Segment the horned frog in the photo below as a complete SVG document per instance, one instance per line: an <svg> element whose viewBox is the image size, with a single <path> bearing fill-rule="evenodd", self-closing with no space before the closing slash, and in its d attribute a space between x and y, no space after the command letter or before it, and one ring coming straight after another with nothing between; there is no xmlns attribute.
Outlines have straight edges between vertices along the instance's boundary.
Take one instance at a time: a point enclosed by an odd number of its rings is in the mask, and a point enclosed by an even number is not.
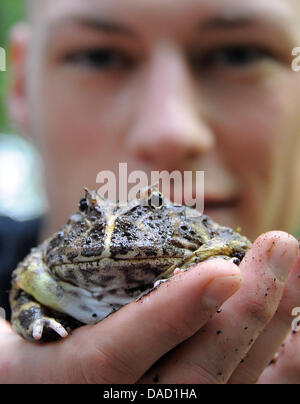
<svg viewBox="0 0 300 404"><path fill-rule="evenodd" d="M185 270L195 264L216 256L232 260L238 265L251 245L250 241L231 229L217 224L211 218L185 206L174 204L162 195L155 186L142 190L136 199L126 204L115 203L102 197L95 191L86 190L85 197L79 202L79 211L71 217L66 225L30 253L14 271L10 296L13 329L26 339L37 341L48 341L67 336L70 331L85 324L97 323L112 313L146 293L159 283L173 276L175 269Z"/></svg>

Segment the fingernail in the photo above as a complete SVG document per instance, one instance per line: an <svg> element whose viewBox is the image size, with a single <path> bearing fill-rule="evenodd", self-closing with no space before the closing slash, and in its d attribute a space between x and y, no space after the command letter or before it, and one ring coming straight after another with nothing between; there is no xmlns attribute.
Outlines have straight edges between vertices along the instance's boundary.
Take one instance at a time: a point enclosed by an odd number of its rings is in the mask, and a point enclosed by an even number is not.
<svg viewBox="0 0 300 404"><path fill-rule="evenodd" d="M281 282L285 282L296 259L298 255L298 247L295 242L295 249L291 248L291 245L285 240L279 240L274 243L269 255L269 266L276 279Z"/></svg>
<svg viewBox="0 0 300 404"><path fill-rule="evenodd" d="M208 284L204 291L203 299L206 305L210 307L210 306L218 308L230 297L236 292L238 291L241 286L243 282L243 277L236 275L231 275L233 276L219 277Z"/></svg>
<svg viewBox="0 0 300 404"><path fill-rule="evenodd" d="M175 276L176 275L183 272L180 268L176 268L174 271L173 275Z"/></svg>

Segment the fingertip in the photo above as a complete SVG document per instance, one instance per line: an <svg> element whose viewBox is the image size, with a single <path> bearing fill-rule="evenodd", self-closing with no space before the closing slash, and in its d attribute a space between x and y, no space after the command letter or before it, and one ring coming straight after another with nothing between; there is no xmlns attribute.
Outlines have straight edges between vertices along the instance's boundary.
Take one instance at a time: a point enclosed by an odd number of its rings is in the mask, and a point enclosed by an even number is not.
<svg viewBox="0 0 300 404"><path fill-rule="evenodd" d="M253 244L253 246L261 247L265 245L266 243L270 243L274 245L277 241L285 242L291 245L297 255L299 254L300 243L299 242L294 236L284 231L270 231L265 233L264 233L257 238Z"/></svg>
<svg viewBox="0 0 300 404"><path fill-rule="evenodd" d="M221 257L216 256L209 259L193 266L189 268L189 270L194 271L208 271L212 274L215 274L215 276L238 276L242 277L242 274L240 268L230 260L225 259Z"/></svg>
<svg viewBox="0 0 300 404"><path fill-rule="evenodd" d="M299 244L295 237L283 231L270 231L259 236L253 244L252 248L247 253L242 264L242 269L244 269L250 265L252 268L256 268L260 271L267 267L270 271L271 276L284 284L289 275L293 266L296 261L299 254Z"/></svg>
<svg viewBox="0 0 300 404"><path fill-rule="evenodd" d="M243 276L232 275L230 276L223 276L215 278L205 289L203 293L203 302L205 302L206 306L210 307L211 306L217 309L223 304L240 289L243 283Z"/></svg>
<svg viewBox="0 0 300 404"><path fill-rule="evenodd" d="M251 249L247 253L245 259L246 260L253 255L260 256L267 254L267 257L271 255L273 251L281 249L283 255L288 254L291 259L295 261L299 254L299 241L295 237L288 233L283 231L271 231L261 235L257 238L253 244Z"/></svg>

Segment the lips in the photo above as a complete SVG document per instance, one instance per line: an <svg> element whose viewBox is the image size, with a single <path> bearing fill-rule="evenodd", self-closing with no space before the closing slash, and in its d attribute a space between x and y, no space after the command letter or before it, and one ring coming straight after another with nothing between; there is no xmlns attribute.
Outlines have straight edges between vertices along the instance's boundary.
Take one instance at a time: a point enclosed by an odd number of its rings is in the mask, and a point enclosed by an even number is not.
<svg viewBox="0 0 300 404"><path fill-rule="evenodd" d="M240 198L236 196L228 195L217 195L217 193L213 194L205 194L204 197L204 214L206 211L221 210L228 209L236 207L239 202ZM192 192L192 197L195 201L197 197L196 192ZM194 209L198 206L195 204L193 205L186 205ZM170 200L174 202L175 198L174 199L174 194L171 194ZM183 204L185 205L184 200L185 202L184 194L182 197Z"/></svg>

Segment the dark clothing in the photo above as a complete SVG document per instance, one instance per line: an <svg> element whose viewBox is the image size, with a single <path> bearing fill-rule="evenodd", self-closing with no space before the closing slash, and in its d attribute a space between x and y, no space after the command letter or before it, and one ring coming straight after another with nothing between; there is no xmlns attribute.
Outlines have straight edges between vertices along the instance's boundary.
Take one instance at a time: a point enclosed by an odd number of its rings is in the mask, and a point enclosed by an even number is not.
<svg viewBox="0 0 300 404"><path fill-rule="evenodd" d="M21 222L16 221L9 218L0 216L0 307L4 308L6 312L6 319L10 320L10 311L8 298L11 282L11 274L19 262L23 260L33 247L37 246L39 233L41 226L42 220L39 219Z"/></svg>

